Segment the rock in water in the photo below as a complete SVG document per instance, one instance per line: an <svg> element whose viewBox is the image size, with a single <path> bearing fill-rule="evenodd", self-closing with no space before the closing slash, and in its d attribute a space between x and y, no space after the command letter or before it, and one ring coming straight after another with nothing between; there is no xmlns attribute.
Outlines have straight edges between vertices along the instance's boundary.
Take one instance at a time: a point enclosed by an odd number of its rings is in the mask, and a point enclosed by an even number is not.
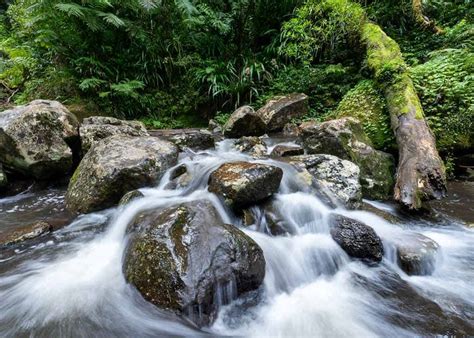
<svg viewBox="0 0 474 338"><path fill-rule="evenodd" d="M94 144L79 165L70 181L66 197L67 206L72 211L85 213L110 207L117 203L124 194L132 190L151 185L156 184L166 170L177 164L178 150L176 146L169 142L153 137L135 137L116 135L102 140Z"/></svg>
<svg viewBox="0 0 474 338"><path fill-rule="evenodd" d="M256 113L264 123L266 131L270 132L281 131L287 123L291 122L292 119L304 116L308 111L308 96L301 93L296 93L288 95L276 97L270 100L262 107Z"/></svg>
<svg viewBox="0 0 474 338"><path fill-rule="evenodd" d="M124 272L127 281L135 286L145 299L159 307L185 315L200 326L209 325L215 319L219 305L224 305L243 293L257 289L263 281L265 273L265 262L262 250L253 240L234 226L224 224L211 203L206 201L195 201L166 209L146 212L138 216L130 228L133 233L125 254Z"/></svg>
<svg viewBox="0 0 474 338"><path fill-rule="evenodd" d="M358 166L351 162L331 155L303 155L290 157L284 159L297 168L299 172L300 178L310 186L315 188L324 197L335 204L342 204L346 207L351 208L355 208L360 205L362 197L362 192L359 177L360 172Z"/></svg>
<svg viewBox="0 0 474 338"><path fill-rule="evenodd" d="M406 272L409 275L431 275L435 269L436 260L439 246L436 242L425 236L420 234L413 234L397 244L396 246L398 263L402 270Z"/></svg>
<svg viewBox="0 0 474 338"><path fill-rule="evenodd" d="M7 177L5 173L1 164L0 165L0 189L6 187L8 183Z"/></svg>
<svg viewBox="0 0 474 338"><path fill-rule="evenodd" d="M246 152L250 155L256 158L260 158L267 155L267 147L265 143L261 137L251 136L244 136L239 139L234 143L234 147L241 152Z"/></svg>
<svg viewBox="0 0 474 338"><path fill-rule="evenodd" d="M65 108L61 103L55 101L37 100L23 106L19 106L13 109L5 111L0 114L0 161L8 168L23 175L40 179L47 179L64 175L72 169L74 152L79 143L79 123L76 117Z"/></svg>
<svg viewBox="0 0 474 338"><path fill-rule="evenodd" d="M120 200L118 204L121 206L127 205L128 204L132 201L136 199L144 197L144 194L138 190L134 190L127 192Z"/></svg>
<svg viewBox="0 0 474 338"><path fill-rule="evenodd" d="M263 164L243 162L236 162L232 163L225 163L210 175L209 182L209 191L221 196L229 207L237 209L252 205L269 197L278 191L283 174L283 170L277 167Z"/></svg>
<svg viewBox="0 0 474 338"><path fill-rule="evenodd" d="M30 225L23 226L12 231L4 234L0 234L0 246L7 246L21 243L30 240L34 239L51 232L53 228L50 224L44 221L39 221Z"/></svg>
<svg viewBox="0 0 474 338"><path fill-rule="evenodd" d="M332 227L330 232L332 237L348 255L352 257L374 262L381 262L384 253L382 241L371 227L363 223L340 215L336 215L331 218L331 223Z"/></svg>
<svg viewBox="0 0 474 338"><path fill-rule="evenodd" d="M265 134L265 127L263 122L259 116L255 112L253 108L249 106L243 106L234 111L226 123L223 128L223 132L224 136L233 138L237 138L243 136L259 136Z"/></svg>
<svg viewBox="0 0 474 338"><path fill-rule="evenodd" d="M374 149L369 139L365 133L360 123L355 118L341 118L343 119L331 120L323 123L315 122L306 122L300 125L300 134L305 150L310 154L319 154L323 153L337 156L343 159L352 161L360 167L362 188L364 197L372 199L379 199L384 200L388 199L392 196L393 188L395 181L394 177L395 169L393 157L389 154Z"/></svg>
<svg viewBox="0 0 474 338"><path fill-rule="evenodd" d="M83 154L87 153L93 143L110 136L117 135L140 136L148 136L148 133L143 123L138 121L126 121L117 119L112 117L94 116L85 119L79 129L80 133L82 149Z"/></svg>
<svg viewBox="0 0 474 338"><path fill-rule="evenodd" d="M283 157L294 156L303 155L305 150L301 147L297 145L278 145L273 148L273 149L271 153L271 157Z"/></svg>

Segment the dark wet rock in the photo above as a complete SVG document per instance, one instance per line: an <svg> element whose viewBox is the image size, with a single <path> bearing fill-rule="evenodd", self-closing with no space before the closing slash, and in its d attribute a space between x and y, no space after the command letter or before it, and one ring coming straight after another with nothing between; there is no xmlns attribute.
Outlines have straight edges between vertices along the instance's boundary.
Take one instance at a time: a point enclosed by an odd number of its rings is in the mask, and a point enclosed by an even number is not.
<svg viewBox="0 0 474 338"><path fill-rule="evenodd" d="M272 157L282 157L295 156L302 155L304 154L304 150L301 146L295 145L276 145L272 151L271 156Z"/></svg>
<svg viewBox="0 0 474 338"><path fill-rule="evenodd" d="M187 187L192 180L192 175L184 164L181 164L172 171L170 175L170 182L166 184L166 189L172 190L173 189L182 188Z"/></svg>
<svg viewBox="0 0 474 338"><path fill-rule="evenodd" d="M148 133L143 123L138 121L130 121L120 120L112 117L98 116L85 118L79 129L81 138L82 152L85 154L90 148L93 143L110 136L116 135L133 136L148 136Z"/></svg>
<svg viewBox="0 0 474 338"><path fill-rule="evenodd" d="M343 159L352 161L360 167L362 188L364 197L371 199L386 200L391 198L393 192L395 168L393 157L389 154L374 149L371 142L363 130L362 126L359 121L353 118L342 118L321 123L317 122L306 122L300 125L300 134L305 150L310 154L329 154L337 156Z"/></svg>
<svg viewBox="0 0 474 338"><path fill-rule="evenodd" d="M439 245L431 239L421 234L411 234L409 237L405 238L400 242L396 244L398 263L402 270L406 272L409 275L429 275L433 273L435 269L436 260L439 248Z"/></svg>
<svg viewBox="0 0 474 338"><path fill-rule="evenodd" d="M1 164L0 165L0 189L1 189L5 188L8 184L8 182L6 174L3 170L3 168Z"/></svg>
<svg viewBox="0 0 474 338"><path fill-rule="evenodd" d="M55 101L37 100L24 106L20 106L0 113L0 161L7 168L28 177L33 177L37 179L48 179L64 175L72 169L75 154L79 149L79 123L76 117L65 108L61 103Z"/></svg>
<svg viewBox="0 0 474 338"><path fill-rule="evenodd" d="M284 96L278 96L270 100L262 107L256 113L264 123L266 131L273 132L283 130L284 126L293 119L303 117L308 111L308 96L301 93L295 93Z"/></svg>
<svg viewBox="0 0 474 338"><path fill-rule="evenodd" d="M234 144L234 146L238 151L248 153L252 156L258 158L265 157L267 154L267 146L261 137L251 136L244 136L237 140Z"/></svg>
<svg viewBox="0 0 474 338"><path fill-rule="evenodd" d="M377 208L368 203L364 202L361 205L360 209L374 214L382 218L388 222L394 224L399 224L403 222L402 218L396 215L386 211Z"/></svg>
<svg viewBox="0 0 474 338"><path fill-rule="evenodd" d="M130 227L132 235L125 254L124 272L127 281L135 286L145 299L159 307L187 316L199 326L209 325L216 317L219 305L226 304L241 294L257 289L263 281L265 273L265 262L262 250L253 240L234 226L224 224L212 204L206 201L196 201L165 209L146 212L138 216ZM223 288L234 291L229 293L223 292Z"/></svg>
<svg viewBox="0 0 474 338"><path fill-rule="evenodd" d="M225 203L230 207L237 209L252 205L269 197L278 191L283 174L283 171L277 167L263 164L243 162L236 162L232 163L225 163L210 175L209 182L209 191L214 193L223 198Z"/></svg>
<svg viewBox="0 0 474 338"><path fill-rule="evenodd" d="M245 136L259 136L265 134L265 126L261 118L257 115L252 107L248 106L243 106L234 111L226 123L223 128L223 132L224 136L234 138Z"/></svg>
<svg viewBox="0 0 474 338"><path fill-rule="evenodd" d="M397 326L402 329L416 333L417 336L465 336L474 334L474 326L454 313L448 312L442 309L436 302L421 294L406 281L393 271L388 270L382 266L372 269L376 273L376 277L371 279L367 277L359 275L355 275L355 283L365 291L371 292L374 302L383 304L385 309L384 316L388 323Z"/></svg>
<svg viewBox="0 0 474 338"><path fill-rule="evenodd" d="M128 192L120 199L120 200L118 204L123 206L124 205L125 205L136 199L144 197L144 194L138 190L133 190Z"/></svg>
<svg viewBox="0 0 474 338"><path fill-rule="evenodd" d="M349 256L373 262L380 262L382 259L384 251L381 239L379 237L371 227L359 221L340 215L335 215L331 217L331 236Z"/></svg>
<svg viewBox="0 0 474 338"><path fill-rule="evenodd" d="M351 162L331 155L302 155L285 158L286 161L296 167L300 181L305 183L308 187L312 187L318 191L318 193L334 204L342 204L349 208L355 208L359 206L361 202L362 196L361 186L359 182L359 170L358 166Z"/></svg>
<svg viewBox="0 0 474 338"><path fill-rule="evenodd" d="M270 200L258 205L244 209L243 208L241 218L243 226L254 226L258 231L275 236L294 234L295 232L286 222L281 214L279 206L275 200Z"/></svg>
<svg viewBox="0 0 474 338"><path fill-rule="evenodd" d="M214 138L211 132L207 130L202 129L191 132L182 132L172 136L168 138L168 140L178 146L181 151L185 150L187 148L194 150L203 150L215 147Z"/></svg>
<svg viewBox="0 0 474 338"><path fill-rule="evenodd" d="M39 221L32 224L20 227L10 232L0 233L0 246L7 246L21 243L30 240L35 239L41 236L51 232L53 229L52 225L44 221Z"/></svg>
<svg viewBox="0 0 474 338"><path fill-rule="evenodd" d="M178 150L176 146L169 142L161 140L155 137L135 137L116 135L102 140L94 144L81 162L70 181L66 198L68 208L73 211L83 213L103 209L115 205L125 193L139 188L156 184L167 169L177 164Z"/></svg>

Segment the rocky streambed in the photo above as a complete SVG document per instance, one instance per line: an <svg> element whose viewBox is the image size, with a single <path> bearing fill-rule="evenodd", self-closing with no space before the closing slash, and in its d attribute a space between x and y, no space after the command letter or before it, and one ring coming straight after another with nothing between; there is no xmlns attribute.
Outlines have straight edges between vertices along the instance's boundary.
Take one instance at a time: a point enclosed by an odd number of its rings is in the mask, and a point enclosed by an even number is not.
<svg viewBox="0 0 474 338"><path fill-rule="evenodd" d="M270 101L261 112L246 108L238 110L222 132L233 139L224 139L219 133L200 130L149 132L136 123L107 118L92 118L80 124L59 105L41 101L9 113L9 120L0 118L0 133L8 142L9 156L0 157L8 180L0 202L0 328L2 336L153 336L162 335L357 336L474 335L474 295L473 286L474 234L469 217L472 183L454 183L454 191L446 201L435 201L424 214L408 214L389 201L393 182L394 158L373 148L355 119L342 119L323 124L307 123L295 129L286 124L305 107L302 94ZM33 119L37 124L52 123L56 138L44 140L38 130L32 134L41 145L34 154L27 136L18 138L11 121L22 125L18 117ZM257 135L274 130L286 131L271 137ZM62 156L51 155L47 150L59 149ZM58 179L74 172L70 180ZM67 127L74 124L73 138Z"/></svg>

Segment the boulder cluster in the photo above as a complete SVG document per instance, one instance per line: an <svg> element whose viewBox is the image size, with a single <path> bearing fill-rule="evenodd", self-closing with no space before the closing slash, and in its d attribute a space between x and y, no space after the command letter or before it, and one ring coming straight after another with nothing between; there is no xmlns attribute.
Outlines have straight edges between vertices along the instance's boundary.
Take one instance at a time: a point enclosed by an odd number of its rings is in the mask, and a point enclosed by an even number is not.
<svg viewBox="0 0 474 338"><path fill-rule="evenodd" d="M38 180L50 180L70 175L66 199L67 208L74 213L87 213L119 205L123 206L144 195L137 189L157 184L167 171L170 179L165 189L183 189L194 179L184 164L178 165L179 152L212 148L218 133L233 140L234 149L254 159L225 162L209 174L208 190L219 198L223 205L247 226L256 224L263 216L266 221L266 232L274 237L293 234L295 230L285 221L274 195L278 193L287 172L294 176L298 185L294 190L314 193L332 207L361 208L363 197L370 199L389 199L394 185L394 160L392 156L375 149L356 119L346 118L324 122L305 122L296 127L292 122L308 113L308 97L302 93L273 98L257 111L247 105L237 109L222 128L215 123L210 123L210 130L148 131L142 123L98 116L84 119L82 123L59 102L40 100L0 113L0 190L8 187L10 179L28 177ZM210 325L217 316L218 307L246 293L258 291L265 276L265 260L262 249L242 229L224 222L213 201L200 200L141 212L136 216L127 229L129 241L125 251L123 269L126 280L136 288L146 300L159 307L187 317L198 326ZM332 238L348 256L372 264L380 263L384 255L384 244L371 226L339 214L333 214L328 221ZM410 240L398 242L395 249L398 265L408 274L431 274L439 245L425 237L415 234ZM0 244L9 245L47 234L54 229L41 222L0 240ZM266 142L265 133L281 132L292 141L273 145Z"/></svg>

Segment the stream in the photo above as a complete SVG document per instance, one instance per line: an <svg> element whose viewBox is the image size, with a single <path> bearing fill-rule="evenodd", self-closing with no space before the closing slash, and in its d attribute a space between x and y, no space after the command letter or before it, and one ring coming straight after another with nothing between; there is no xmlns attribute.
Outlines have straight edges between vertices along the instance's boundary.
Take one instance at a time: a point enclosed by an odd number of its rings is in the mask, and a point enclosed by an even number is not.
<svg viewBox="0 0 474 338"><path fill-rule="evenodd" d="M0 337L58 337L62 336L87 337L113 336L118 337L155 337L159 335L212 335L289 337L294 336L323 336L398 337L433 334L448 320L452 329L474 334L474 230L466 226L474 220L463 220L463 198L454 198L443 204L433 204L438 215L435 219L422 216L415 218L399 214L393 205L366 200L373 208L400 218L396 225L369 211L351 211L340 207L333 209L313 195L301 189L294 170L290 165L270 159L254 159L233 149L231 139L217 143L216 150L182 153L178 165L185 164L193 179L187 187L174 190L167 189L172 169L168 171L157 186L141 189L145 196L126 205L77 217L67 225L41 241L7 254L0 253ZM224 221L238 226L263 248L266 264L265 280L260 290L221 306L218 317L211 327L197 328L187 320L159 309L144 300L136 290L126 283L122 270L123 253L127 244L126 227L140 211L203 199L208 200L215 206ZM285 221L293 229L293 234L286 236L267 235L265 222L244 228L240 220L206 189L209 175L222 164L231 161L246 161L272 164L283 169L284 174L276 200ZM335 212L371 225L383 241L385 254L381 264L371 266L350 258L330 236L328 218ZM65 189L56 188L39 192L27 192L0 200L0 234L19 223L54 216L62 217ZM404 241L415 232L436 240L440 247L433 274L428 276L408 276L397 265L394 249L396 243ZM457 205L456 210L445 206L450 203ZM472 205L465 204L472 217Z"/></svg>

